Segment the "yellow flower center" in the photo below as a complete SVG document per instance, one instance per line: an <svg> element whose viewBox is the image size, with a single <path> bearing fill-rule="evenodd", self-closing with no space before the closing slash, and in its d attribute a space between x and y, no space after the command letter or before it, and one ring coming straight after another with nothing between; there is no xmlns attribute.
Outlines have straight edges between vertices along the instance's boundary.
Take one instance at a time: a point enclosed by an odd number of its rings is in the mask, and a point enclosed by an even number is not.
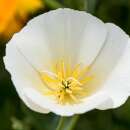
<svg viewBox="0 0 130 130"><path fill-rule="evenodd" d="M87 95L86 86L86 85L92 78L92 76L86 74L88 73L89 67L81 67L81 64L77 64L77 65L73 67L68 63L65 64L65 62L61 60L53 66L53 70L52 72L48 71L42 71L41 73L41 77L43 82L48 88L48 92L45 93L45 95L49 96L53 96L58 102L60 104L76 103L80 101L83 97Z"/></svg>

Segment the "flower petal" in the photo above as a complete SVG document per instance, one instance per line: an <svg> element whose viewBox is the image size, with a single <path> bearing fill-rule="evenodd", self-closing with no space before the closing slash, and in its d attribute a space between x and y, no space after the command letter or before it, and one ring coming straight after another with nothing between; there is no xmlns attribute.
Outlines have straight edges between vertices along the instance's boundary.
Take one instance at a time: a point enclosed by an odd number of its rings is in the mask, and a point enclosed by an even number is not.
<svg viewBox="0 0 130 130"><path fill-rule="evenodd" d="M54 100L50 99L47 97L38 92L36 89L30 88L24 88L24 91L28 97L29 98L34 102L38 104L39 104L39 106L43 107L50 110L51 111L57 114L57 115L66 116L71 116L75 114L80 114L86 112L87 112L96 108L97 106L103 102L105 102L108 98L104 92L102 91L103 92L98 92L93 95L91 95L91 96L84 99L85 100L79 103L80 104L76 104L70 105L72 104L64 105L59 104ZM44 102L45 101L47 102Z"/></svg>
<svg viewBox="0 0 130 130"><path fill-rule="evenodd" d="M100 107L99 109L103 109L114 108L118 107L125 103L125 102L128 98L130 95L130 78L129 80L130 74L130 59L129 61L130 57L130 39L128 43L128 44L125 50L125 52L118 63L117 67L115 68L111 74L111 76L109 77L104 85L104 89L107 93L108 96L109 94L109 103L111 99L112 103L113 101L113 105L106 107L108 106L102 107L104 108ZM106 104L108 103L107 101Z"/></svg>
<svg viewBox="0 0 130 130"><path fill-rule="evenodd" d="M75 11L71 9L56 9L58 10L48 12L37 17L30 21L26 27L18 34L15 37L15 41L18 46L34 66L41 70L46 66L48 66L44 64L49 64L53 60L58 60L66 57L71 59L73 64L77 59L81 59L80 62L85 60L86 65L90 64L94 59L100 50L100 49L104 43L104 42L106 35L106 29L105 25L102 21L91 15L87 13L83 12Z"/></svg>
<svg viewBox="0 0 130 130"><path fill-rule="evenodd" d="M34 68L27 62L25 58L22 54L18 49L16 45L15 46L14 38L7 44L6 51L6 56L4 57L4 61L6 69L11 73L11 78L21 99L23 100L28 107L35 111L44 113L48 113L49 111L43 108L42 108L38 105L26 97L26 95L23 90L23 88L28 87L34 87L32 88L40 87L44 87L36 71L34 71Z"/></svg>
<svg viewBox="0 0 130 130"><path fill-rule="evenodd" d="M98 81L100 81L100 84L109 97L108 102L105 102L98 107L98 108L102 109L106 109L110 108L117 107L123 104L126 100L130 94L130 79L129 81L130 73L130 49L130 42L128 42L129 38L130 37L123 32L120 28L113 24L109 23L106 24L106 25L108 29L108 35L106 41L106 45L105 43L104 47L101 52L97 57L94 64L93 63L92 70L90 70L98 75ZM109 106L108 103L109 103L111 104ZM110 102L112 102L114 103L110 103Z"/></svg>

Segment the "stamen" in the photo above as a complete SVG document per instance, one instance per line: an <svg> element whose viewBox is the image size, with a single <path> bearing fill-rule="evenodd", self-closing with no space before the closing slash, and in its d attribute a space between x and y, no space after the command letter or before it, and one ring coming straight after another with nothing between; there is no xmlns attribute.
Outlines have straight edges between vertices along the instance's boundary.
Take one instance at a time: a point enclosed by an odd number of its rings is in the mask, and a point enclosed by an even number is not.
<svg viewBox="0 0 130 130"><path fill-rule="evenodd" d="M91 76L83 77L86 72L87 72L88 68L89 67L85 67L81 69L81 65L79 64L74 67L74 69L69 69L73 67L70 66L70 64L64 64L66 63L62 60L56 64L55 72L47 72L45 71L41 72L41 77L43 81L47 87L52 88L44 95L51 96L55 97L59 104L74 103L76 103L79 102L84 96L86 88L85 90L84 86L85 84L93 78ZM81 99L78 98L80 97Z"/></svg>

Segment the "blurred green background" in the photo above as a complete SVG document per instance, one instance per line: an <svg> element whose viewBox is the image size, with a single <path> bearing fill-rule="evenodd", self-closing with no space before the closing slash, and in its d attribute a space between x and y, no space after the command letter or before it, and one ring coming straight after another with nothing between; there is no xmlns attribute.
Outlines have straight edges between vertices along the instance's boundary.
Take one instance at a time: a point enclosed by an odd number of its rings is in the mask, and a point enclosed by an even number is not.
<svg viewBox="0 0 130 130"><path fill-rule="evenodd" d="M5 52L5 48L6 42L10 39L13 34L13 33L8 37L4 37L0 34L0 130L54 130L57 124L59 117L52 113L45 115L34 112L27 108L19 98L11 81L9 73L5 70L3 63L2 57L4 56ZM130 34L130 0L42 0L43 5L44 5L40 10L36 11L35 12L30 14L26 20L23 25L30 19L37 15L50 10L62 7L66 7L75 9L79 10L83 10L92 14L103 20L105 22L112 22L116 24L129 34ZM76 125L75 130L130 130L130 98L124 105L117 109L109 110L104 111L94 110L85 114L81 115ZM68 118L69 121L72 118Z"/></svg>

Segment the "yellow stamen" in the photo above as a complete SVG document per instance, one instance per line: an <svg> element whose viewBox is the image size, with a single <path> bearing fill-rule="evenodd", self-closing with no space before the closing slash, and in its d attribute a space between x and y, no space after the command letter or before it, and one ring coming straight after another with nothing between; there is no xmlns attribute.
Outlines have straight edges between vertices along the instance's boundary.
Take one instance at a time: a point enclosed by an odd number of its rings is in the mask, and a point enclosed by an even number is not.
<svg viewBox="0 0 130 130"><path fill-rule="evenodd" d="M87 72L89 67L86 67L82 68L80 64L78 64L73 68L75 69L70 69L73 67L69 64L64 64L66 63L62 60L56 64L56 66L54 72L48 72L44 71L40 72L41 76L41 78L47 87L50 88L45 94L47 96L51 96L55 97L58 103L61 104L72 103L76 103L80 101L85 95L87 93L86 91L86 87L84 86L88 81L92 80L92 76L90 76L84 77L84 76ZM78 98L80 97L81 99Z"/></svg>

